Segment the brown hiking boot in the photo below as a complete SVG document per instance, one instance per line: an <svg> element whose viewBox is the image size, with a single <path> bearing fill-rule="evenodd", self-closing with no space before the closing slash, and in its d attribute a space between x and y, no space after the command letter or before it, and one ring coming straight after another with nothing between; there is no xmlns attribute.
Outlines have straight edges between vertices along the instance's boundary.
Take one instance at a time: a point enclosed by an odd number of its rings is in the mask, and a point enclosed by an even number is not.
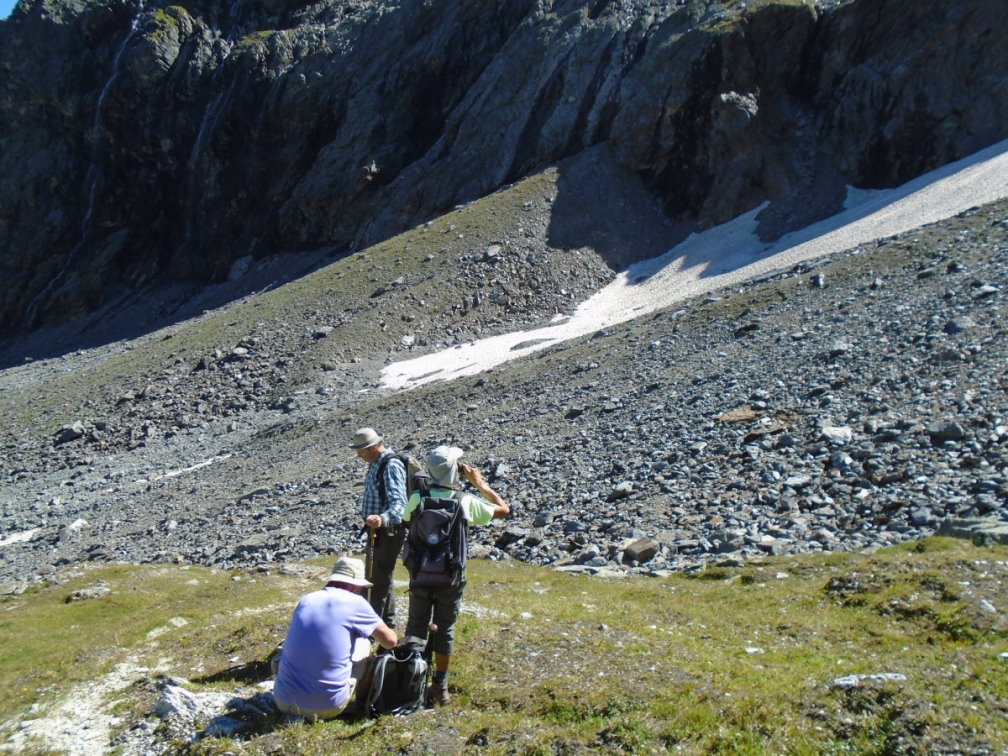
<svg viewBox="0 0 1008 756"><path fill-rule="evenodd" d="M444 706L450 704L450 696L446 686L439 685L438 683L432 683L428 690L428 702L433 705Z"/></svg>

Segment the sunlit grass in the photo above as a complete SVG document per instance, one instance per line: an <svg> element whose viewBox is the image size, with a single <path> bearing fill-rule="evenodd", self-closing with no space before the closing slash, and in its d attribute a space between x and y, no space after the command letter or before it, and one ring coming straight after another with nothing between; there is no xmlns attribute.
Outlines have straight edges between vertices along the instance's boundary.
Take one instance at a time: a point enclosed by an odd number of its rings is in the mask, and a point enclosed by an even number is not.
<svg viewBox="0 0 1008 756"><path fill-rule="evenodd" d="M286 725L239 740L208 738L188 748L196 753L330 753L341 748L376 754L402 750L504 754L570 752L773 754L923 752L966 746L995 753L1008 747L1004 713L1008 704L1008 634L1003 623L972 610L981 598L999 601L1008 569L1008 547L984 549L950 539L931 539L871 554L815 555L770 559L744 567L714 568L692 576L592 578L511 562L472 561L465 610L459 621L451 682L452 706L407 718ZM245 664L246 676L262 672L299 596L318 586L325 568L321 560L299 574L231 573L175 565L89 568L77 576L3 600L2 632L8 640L0 651L0 716L10 720L36 701L54 702L76 682L99 678L127 658L155 673L186 677L194 689L233 689L237 682L226 671ZM903 678L842 689L833 682L847 675L899 674ZM109 596L66 603L68 594L101 580L111 588ZM118 709L142 717L151 701L130 703L128 689Z"/></svg>

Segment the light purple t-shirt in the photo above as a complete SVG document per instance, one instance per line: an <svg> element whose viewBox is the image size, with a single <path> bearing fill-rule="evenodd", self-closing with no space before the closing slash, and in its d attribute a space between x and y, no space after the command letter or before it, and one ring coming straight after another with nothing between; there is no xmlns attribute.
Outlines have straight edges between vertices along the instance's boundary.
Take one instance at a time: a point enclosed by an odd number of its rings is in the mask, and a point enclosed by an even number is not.
<svg viewBox="0 0 1008 756"><path fill-rule="evenodd" d="M351 673L351 655L354 641L360 637L371 637L381 620L363 597L341 588L327 587L305 595L295 608L284 644L273 693L277 698L305 709L324 710L339 707L346 701Z"/></svg>

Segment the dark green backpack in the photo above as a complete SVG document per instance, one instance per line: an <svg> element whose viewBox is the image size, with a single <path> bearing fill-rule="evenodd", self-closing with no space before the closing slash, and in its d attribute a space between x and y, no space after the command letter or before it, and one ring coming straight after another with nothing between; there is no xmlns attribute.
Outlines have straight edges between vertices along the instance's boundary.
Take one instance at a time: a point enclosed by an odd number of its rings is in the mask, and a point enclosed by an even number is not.
<svg viewBox="0 0 1008 756"><path fill-rule="evenodd" d="M376 658L372 682L366 701L366 714L372 718L384 715L405 716L424 709L428 684L429 660L424 656L425 643L420 639L408 636L389 652L381 654Z"/></svg>

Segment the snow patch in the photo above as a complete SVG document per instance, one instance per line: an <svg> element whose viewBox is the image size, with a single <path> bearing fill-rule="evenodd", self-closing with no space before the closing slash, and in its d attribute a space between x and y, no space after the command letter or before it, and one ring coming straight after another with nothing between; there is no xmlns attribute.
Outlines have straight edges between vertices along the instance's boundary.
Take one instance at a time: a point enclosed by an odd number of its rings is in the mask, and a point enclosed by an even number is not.
<svg viewBox="0 0 1008 756"><path fill-rule="evenodd" d="M973 155L922 176L898 188L885 191L849 190L843 212L806 228L788 234L769 245L760 241L755 232L761 206L718 227L693 235L663 255L631 266L580 306L568 320L537 329L500 335L385 366L381 373L381 386L394 390L410 389L427 383L473 375L554 344L579 337L653 312L676 302L792 266L800 262L838 252L948 218L963 211L1008 196L1008 139Z"/></svg>

